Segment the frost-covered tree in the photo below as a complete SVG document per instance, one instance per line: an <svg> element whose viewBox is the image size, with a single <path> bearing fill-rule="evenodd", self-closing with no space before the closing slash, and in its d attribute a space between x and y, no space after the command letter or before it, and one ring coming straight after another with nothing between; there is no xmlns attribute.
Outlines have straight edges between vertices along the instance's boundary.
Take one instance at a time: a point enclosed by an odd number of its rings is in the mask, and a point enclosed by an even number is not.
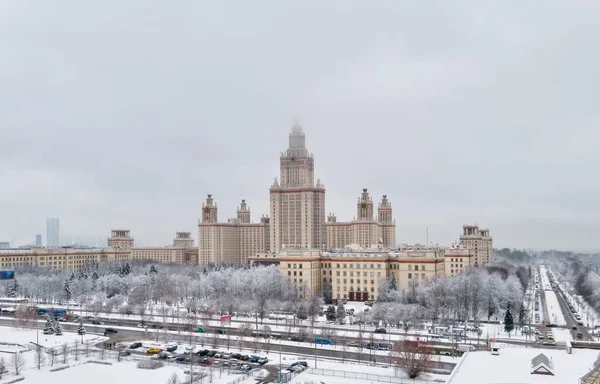
<svg viewBox="0 0 600 384"><path fill-rule="evenodd" d="M340 324L345 324L346 312L343 302L339 302L337 306L336 317Z"/></svg>

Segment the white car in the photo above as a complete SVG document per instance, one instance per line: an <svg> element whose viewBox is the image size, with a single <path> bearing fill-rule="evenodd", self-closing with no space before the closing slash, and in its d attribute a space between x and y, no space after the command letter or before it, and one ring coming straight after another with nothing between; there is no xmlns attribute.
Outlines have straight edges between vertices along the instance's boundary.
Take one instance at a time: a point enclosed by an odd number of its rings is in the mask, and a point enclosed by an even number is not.
<svg viewBox="0 0 600 384"><path fill-rule="evenodd" d="M139 324L138 323L137 328L145 328L145 326L141 324Z"/></svg>

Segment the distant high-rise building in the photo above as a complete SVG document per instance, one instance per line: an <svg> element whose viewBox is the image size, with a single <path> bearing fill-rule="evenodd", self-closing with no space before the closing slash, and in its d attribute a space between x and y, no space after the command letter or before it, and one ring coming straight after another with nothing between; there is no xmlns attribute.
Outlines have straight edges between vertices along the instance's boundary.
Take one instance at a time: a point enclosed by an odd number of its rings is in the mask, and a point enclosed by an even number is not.
<svg viewBox="0 0 600 384"><path fill-rule="evenodd" d="M42 235L40 234L36 234L36 238L35 245L38 246L42 246Z"/></svg>
<svg viewBox="0 0 600 384"><path fill-rule="evenodd" d="M312 154L307 151L305 144L305 136L300 125L295 123L289 136L289 148L280 155L280 181L275 180L270 189L270 210L271 214L270 223L270 250L277 252L287 246L307 248L321 248L327 245L327 233L325 219L325 188L318 179L315 184L314 159Z"/></svg>
<svg viewBox="0 0 600 384"><path fill-rule="evenodd" d="M60 229L59 218L46 218L46 242L47 246L52 247L56 247L60 245Z"/></svg>
<svg viewBox="0 0 600 384"><path fill-rule="evenodd" d="M0 249L9 249L10 247L10 243L8 242L0 242Z"/></svg>
<svg viewBox="0 0 600 384"><path fill-rule="evenodd" d="M460 237L460 244L465 247L473 251L474 255L473 265L477 267L490 263L492 260L492 238L488 229L481 228L477 225L471 225L465 224L463 227L463 233Z"/></svg>

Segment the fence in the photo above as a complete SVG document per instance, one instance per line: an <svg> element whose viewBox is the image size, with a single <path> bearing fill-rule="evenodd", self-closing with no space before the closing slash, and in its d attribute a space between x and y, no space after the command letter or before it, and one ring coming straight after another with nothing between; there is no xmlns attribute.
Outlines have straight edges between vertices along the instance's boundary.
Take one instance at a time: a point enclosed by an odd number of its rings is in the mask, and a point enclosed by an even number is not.
<svg viewBox="0 0 600 384"><path fill-rule="evenodd" d="M336 370L309 368L305 371L311 374L327 376L356 379L366 380L390 383L407 384L417 384L440 383L444 383L444 380L416 380L384 375L374 374L359 372L351 372Z"/></svg>

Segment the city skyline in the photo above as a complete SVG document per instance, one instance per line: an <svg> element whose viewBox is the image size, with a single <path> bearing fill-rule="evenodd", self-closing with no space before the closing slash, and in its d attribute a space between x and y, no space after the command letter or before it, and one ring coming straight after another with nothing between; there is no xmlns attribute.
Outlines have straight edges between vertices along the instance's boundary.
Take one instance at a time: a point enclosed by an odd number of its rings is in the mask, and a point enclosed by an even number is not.
<svg viewBox="0 0 600 384"><path fill-rule="evenodd" d="M424 242L427 225L430 239L441 244L451 244L463 223L481 223L492 229L496 247L600 250L600 206L596 197L600 181L592 176L599 161L595 94L600 83L599 58L591 48L599 31L600 9L591 5L558 3L518 9L505 3L483 5L471 2L440 3L433 13L428 4L396 3L377 4L308 2L292 4L274 2L263 8L241 3L237 13L222 4L159 4L140 14L118 13L104 4L32 4L21 2L0 3L0 17L6 33L0 35L0 46L9 60L0 72L3 137L0 153L0 180L11 187L0 190L0 239L16 244L32 243L36 233L44 233L44 217L60 216L62 233L108 237L109 228L130 228L143 244L169 244L173 230L194 231L204 197L210 192L219 202L224 217L231 217L243 197L259 216L270 211L265 189L278 174L277 154L296 118L310 137L309 147L319 164L318 175L327 187L327 213L334 211L340 221L351 221L357 192L367 187L377 198L385 193L394 204L398 242Z"/></svg>

